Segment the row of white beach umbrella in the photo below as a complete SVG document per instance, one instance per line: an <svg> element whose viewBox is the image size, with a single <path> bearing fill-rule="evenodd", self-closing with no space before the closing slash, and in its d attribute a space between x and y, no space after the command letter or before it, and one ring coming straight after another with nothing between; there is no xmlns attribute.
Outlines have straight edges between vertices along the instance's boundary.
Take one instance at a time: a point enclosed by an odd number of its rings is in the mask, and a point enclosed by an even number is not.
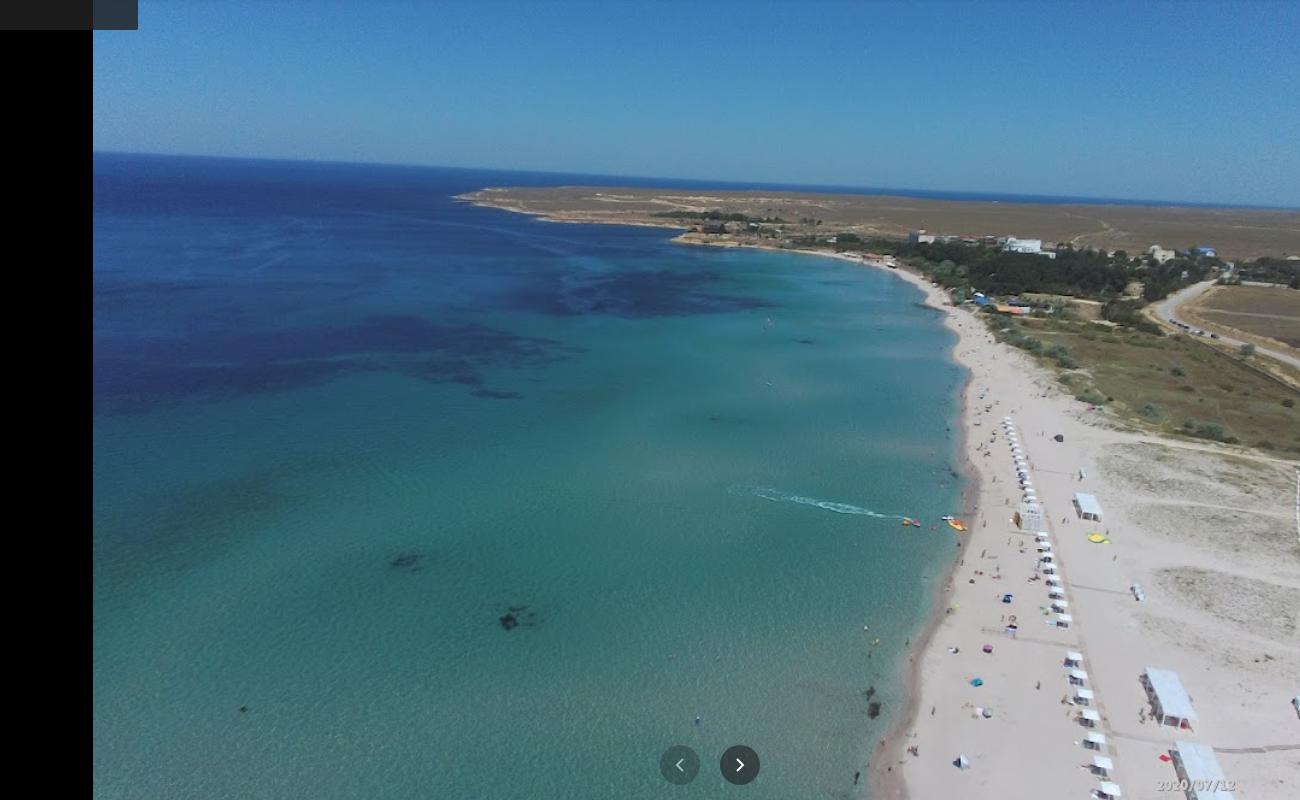
<svg viewBox="0 0 1300 800"><path fill-rule="evenodd" d="M1014 425L1010 417L1004 417L1003 426L1010 447L1019 484L1023 493L1025 502L1037 502L1037 496L1029 472L1028 461L1019 442L1019 438Z"/></svg>
<svg viewBox="0 0 1300 800"><path fill-rule="evenodd" d="M1044 572L1052 609L1068 620L1069 605L1061 580L1056 574L1055 560L1050 535L1041 531L1035 534L1039 568ZM1004 417L1003 424L1012 454L1018 480L1027 502L1037 502L1027 462L1011 417ZM1068 679L1073 688L1074 700L1085 706L1090 706L1095 699L1094 691L1087 687L1088 673L1082 668L1083 654L1076 651L1067 651L1064 665L1070 669ZM1098 754L1093 757L1093 770L1102 780L1094 796L1106 798L1118 798L1122 796L1120 787L1108 780L1115 764L1111 758ZM1084 746L1099 751L1106 743L1106 735L1096 732L1086 734ZM1091 724L1101 721L1099 713L1090 707L1085 707L1079 715Z"/></svg>

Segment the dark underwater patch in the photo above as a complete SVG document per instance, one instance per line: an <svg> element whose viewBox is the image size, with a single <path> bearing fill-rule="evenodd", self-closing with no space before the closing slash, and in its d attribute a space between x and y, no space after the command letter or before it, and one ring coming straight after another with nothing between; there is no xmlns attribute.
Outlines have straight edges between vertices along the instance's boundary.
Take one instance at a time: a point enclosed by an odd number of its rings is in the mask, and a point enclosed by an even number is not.
<svg viewBox="0 0 1300 800"><path fill-rule="evenodd" d="M485 389L479 389L470 393L474 396L492 399L520 399L524 396L519 392Z"/></svg>
<svg viewBox="0 0 1300 800"><path fill-rule="evenodd" d="M535 612L531 611L527 605L514 605L508 607L507 612L498 617L498 622L503 629L508 631L513 630L520 626L529 627L536 627L538 623Z"/></svg>
<svg viewBox="0 0 1300 800"><path fill-rule="evenodd" d="M687 272L665 269L620 270L616 271L578 276L571 275L540 277L511 292L507 304L513 309L558 316L598 314L630 319L720 313L773 306L770 302L758 298L704 291L722 280L721 274L710 271Z"/></svg>
<svg viewBox="0 0 1300 800"><path fill-rule="evenodd" d="M455 325L437 324L415 316L377 316L343 327L306 327L275 330L208 330L176 338L99 343L96 348L93 371L95 411L103 414L139 411L185 399L215 399L225 396L285 390L319 384L359 371L391 371L435 383L453 383L480 388L485 369L546 366L581 350L554 340L520 335L476 324ZM519 394L479 389L478 396L515 400Z"/></svg>
<svg viewBox="0 0 1300 800"><path fill-rule="evenodd" d="M416 551L405 551L398 554L389 560L389 569L410 572L420 572L423 568L424 554Z"/></svg>

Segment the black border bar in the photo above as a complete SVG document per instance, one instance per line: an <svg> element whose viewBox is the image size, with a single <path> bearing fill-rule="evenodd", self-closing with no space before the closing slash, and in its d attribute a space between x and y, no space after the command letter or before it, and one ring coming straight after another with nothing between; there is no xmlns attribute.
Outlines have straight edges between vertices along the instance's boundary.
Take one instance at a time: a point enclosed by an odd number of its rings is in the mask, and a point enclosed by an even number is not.
<svg viewBox="0 0 1300 800"><path fill-rule="evenodd" d="M0 0L0 30L14 31L111 30L138 30L138 0Z"/></svg>

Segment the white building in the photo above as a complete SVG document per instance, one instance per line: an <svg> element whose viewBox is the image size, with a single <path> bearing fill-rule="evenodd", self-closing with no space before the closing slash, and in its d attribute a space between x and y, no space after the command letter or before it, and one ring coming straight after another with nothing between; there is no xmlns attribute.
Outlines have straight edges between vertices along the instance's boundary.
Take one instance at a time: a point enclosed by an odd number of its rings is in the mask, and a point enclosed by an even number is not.
<svg viewBox="0 0 1300 800"><path fill-rule="evenodd" d="M924 229L911 231L909 234L909 244L914 244L934 243L936 238L933 234L927 234Z"/></svg>
<svg viewBox="0 0 1300 800"><path fill-rule="evenodd" d="M1176 253L1172 250L1162 248L1158 245L1153 245L1146 251L1157 263L1162 264L1174 258Z"/></svg>
<svg viewBox="0 0 1300 800"><path fill-rule="evenodd" d="M1028 253L1038 254L1042 252L1042 241L1038 239L1020 239L1013 237L1008 237L1003 249L1009 252Z"/></svg>
<svg viewBox="0 0 1300 800"><path fill-rule="evenodd" d="M1022 529L1032 532L1038 532L1044 530L1042 508L1038 503L1025 501L1021 507L1021 525Z"/></svg>

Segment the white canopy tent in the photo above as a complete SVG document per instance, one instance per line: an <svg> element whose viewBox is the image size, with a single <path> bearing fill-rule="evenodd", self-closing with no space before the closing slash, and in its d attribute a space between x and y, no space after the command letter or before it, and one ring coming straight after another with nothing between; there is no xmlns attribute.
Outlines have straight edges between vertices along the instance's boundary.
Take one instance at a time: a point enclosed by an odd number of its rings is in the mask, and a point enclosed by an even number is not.
<svg viewBox="0 0 1300 800"><path fill-rule="evenodd" d="M1083 653L1076 651L1067 651L1065 657L1067 665L1077 665L1082 663L1083 657Z"/></svg>
<svg viewBox="0 0 1300 800"><path fill-rule="evenodd" d="M1206 787L1197 790L1195 796L1199 800L1232 800L1234 793L1222 788L1214 789L1230 784L1222 771L1212 748L1208 745L1178 740L1171 752L1172 761L1179 779L1193 786Z"/></svg>
<svg viewBox="0 0 1300 800"><path fill-rule="evenodd" d="M1082 669L1072 669L1069 674L1070 680L1082 683L1088 679L1088 673Z"/></svg>
<svg viewBox="0 0 1300 800"><path fill-rule="evenodd" d="M1074 693L1075 700L1082 705L1090 705L1095 698L1095 694L1092 690L1085 688L1077 688Z"/></svg>
<svg viewBox="0 0 1300 800"><path fill-rule="evenodd" d="M1062 613L1057 615L1056 624L1057 627L1069 627L1072 623L1073 619L1071 615Z"/></svg>
<svg viewBox="0 0 1300 800"><path fill-rule="evenodd" d="M1092 709L1082 709L1079 714L1078 719L1082 721L1087 726L1091 727L1100 722L1101 718L1098 712Z"/></svg>
<svg viewBox="0 0 1300 800"><path fill-rule="evenodd" d="M1060 587L1060 580L1053 575L1049 575L1045 580L1048 586L1053 587Z"/></svg>
<svg viewBox="0 0 1300 800"><path fill-rule="evenodd" d="M1048 594L1050 599L1060 599L1064 598L1064 592L1058 587L1049 587Z"/></svg>
<svg viewBox="0 0 1300 800"><path fill-rule="evenodd" d="M1059 612L1065 612L1069 605L1069 601L1062 599L1054 599L1051 605L1052 609Z"/></svg>
<svg viewBox="0 0 1300 800"><path fill-rule="evenodd" d="M1104 777L1109 775L1109 772L1114 769L1114 764L1111 758L1104 756L1094 756L1092 761L1093 767L1093 771L1100 774Z"/></svg>
<svg viewBox="0 0 1300 800"><path fill-rule="evenodd" d="M1192 725L1198 721L1197 715L1177 673L1170 670L1157 669L1148 667L1141 678L1155 712L1155 716L1161 725L1168 724L1190 729Z"/></svg>
<svg viewBox="0 0 1300 800"><path fill-rule="evenodd" d="M1100 750L1106 743L1106 735L1094 732L1090 732L1085 735L1084 742L1084 746L1093 749Z"/></svg>
<svg viewBox="0 0 1300 800"><path fill-rule="evenodd" d="M1102 781L1098 787L1098 792L1101 797L1109 800L1122 797L1122 792L1119 786L1112 782L1106 781Z"/></svg>
<svg viewBox="0 0 1300 800"><path fill-rule="evenodd" d="M1073 503L1077 513L1080 518L1091 521L1098 522L1102 521L1102 508L1094 496L1090 494L1080 493L1075 493Z"/></svg>

